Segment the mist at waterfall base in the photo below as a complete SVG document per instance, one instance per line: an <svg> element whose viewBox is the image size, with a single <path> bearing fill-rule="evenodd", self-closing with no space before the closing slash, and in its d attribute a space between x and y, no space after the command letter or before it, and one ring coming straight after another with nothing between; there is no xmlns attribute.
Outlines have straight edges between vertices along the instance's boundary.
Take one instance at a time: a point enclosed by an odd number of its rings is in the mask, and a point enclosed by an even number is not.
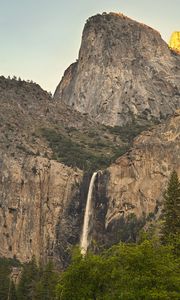
<svg viewBox="0 0 180 300"><path fill-rule="evenodd" d="M81 240L80 244L81 254L84 256L87 252L87 251L89 244L89 238L88 240L89 232L89 226L90 218L92 214L92 199L94 183L96 178L96 176L98 173L99 172L94 172L91 178L88 192L87 201L85 211L83 227Z"/></svg>

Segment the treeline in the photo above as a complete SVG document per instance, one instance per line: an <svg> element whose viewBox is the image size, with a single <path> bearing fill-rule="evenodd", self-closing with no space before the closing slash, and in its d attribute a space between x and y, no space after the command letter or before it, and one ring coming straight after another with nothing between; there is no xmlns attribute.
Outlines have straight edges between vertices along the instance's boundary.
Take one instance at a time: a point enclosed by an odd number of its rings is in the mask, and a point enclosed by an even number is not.
<svg viewBox="0 0 180 300"><path fill-rule="evenodd" d="M178 300L180 293L180 266L179 259L173 253L173 249L169 246L160 245L157 241L144 241L139 245L131 244L121 244L114 246L100 255L89 254L83 259L78 252L74 257L72 263L66 271L62 275L56 288L57 299L62 300L83 300L87 299L98 300L115 300L119 299L126 300L163 299L174 299Z"/></svg>
<svg viewBox="0 0 180 300"><path fill-rule="evenodd" d="M121 243L112 247L97 255L89 252L84 258L77 247L73 251L71 264L63 273L59 274L50 262L45 266L37 266L34 259L29 263L24 265L20 281L16 287L7 280L6 291L4 290L0 280L0 299L17 300L115 300L119 299L126 300L180 300L180 183L176 172L172 172L168 187L164 195L164 209L162 215L162 228L159 236L148 239L143 237L139 244L132 243L130 244Z"/></svg>
<svg viewBox="0 0 180 300"><path fill-rule="evenodd" d="M20 77L14 76L16 75L10 76L10 75L6 77L4 76L0 76L0 80L6 82L8 82L12 87L13 83L16 84L21 87L23 86L27 86L27 85L41 88L38 83L37 83L32 80L26 79L28 80L23 79ZM49 92L47 92L51 99L53 96L51 92L50 90Z"/></svg>
<svg viewBox="0 0 180 300"><path fill-rule="evenodd" d="M16 299L16 293L15 286L12 281L11 283L10 277L10 275L12 268L13 267L19 267L20 265L20 263L15 259L8 259L0 258L0 299L4 300L5 299L7 300L8 298L8 293L10 297L11 296L9 299Z"/></svg>
<svg viewBox="0 0 180 300"><path fill-rule="evenodd" d="M7 288L3 293L1 285L1 300L11 299L12 300L71 300L114 300L118 299L127 300L155 299L162 300L178 300L180 293L180 259L174 253L174 248L170 245L161 245L157 240L151 241L147 240L138 245L121 243L98 255L89 253L83 258L78 249L74 249L71 264L66 271L61 274L55 272L52 265L48 264L44 269L38 268L34 261L25 266L19 283L16 288L11 283L11 289Z"/></svg>
<svg viewBox="0 0 180 300"><path fill-rule="evenodd" d="M59 273L55 271L52 263L50 262L44 266L38 266L34 257L30 262L23 265L13 260L1 259L0 262L0 300L23 300L40 299L44 300L55 299L55 288L58 282ZM12 270L14 266L19 270L20 274L20 279L16 281L18 282L15 286L12 276Z"/></svg>
<svg viewBox="0 0 180 300"><path fill-rule="evenodd" d="M10 76L4 77L5 76L0 76L2 78L10 80L21 81L29 83L35 83L35 84L37 83L32 80L24 80L20 78L22 77L18 77L14 75L12 76L8 75Z"/></svg>

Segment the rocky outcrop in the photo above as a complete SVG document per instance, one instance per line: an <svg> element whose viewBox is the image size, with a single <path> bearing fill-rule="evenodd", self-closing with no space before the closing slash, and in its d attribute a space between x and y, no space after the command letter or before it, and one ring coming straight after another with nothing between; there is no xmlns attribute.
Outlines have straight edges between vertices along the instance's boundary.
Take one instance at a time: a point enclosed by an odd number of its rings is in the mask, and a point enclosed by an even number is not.
<svg viewBox="0 0 180 300"><path fill-rule="evenodd" d="M145 132L137 138L135 140L132 149L128 153L121 157L108 169L110 173L110 180L108 186L108 192L110 200L110 204L106 221L106 227L110 223L113 218L118 216L118 214L123 214L125 215L133 212L137 216L147 215L155 210L156 206L161 200L162 193L167 183L168 179L174 168L180 176L180 113L178 116L173 118L166 124L159 126L154 130ZM116 203L113 205L113 199L116 199ZM119 209L116 211L115 207Z"/></svg>
<svg viewBox="0 0 180 300"><path fill-rule="evenodd" d="M136 240L139 229L143 227L148 220L156 220L160 216L163 200L163 193L166 189L168 180L172 171L175 169L180 177L180 111L166 123L158 126L154 129L143 133L135 139L133 146L126 154L122 156L104 172L98 174L94 191L94 227L91 232L91 241L95 240L101 244L109 245L120 240Z"/></svg>
<svg viewBox="0 0 180 300"><path fill-rule="evenodd" d="M130 123L136 118L139 123L143 120L160 120L172 114L176 109L180 107L180 56L171 51L168 46L162 39L159 33L146 25L136 22L120 14L111 13L109 14L97 15L88 19L83 32L82 41L78 61L70 66L66 71L62 79L55 92L54 98L71 106L82 113L88 114L101 123L112 126Z"/></svg>
<svg viewBox="0 0 180 300"><path fill-rule="evenodd" d="M172 50L180 54L180 30L179 32L177 31L175 32L173 32L170 39L169 46Z"/></svg>
<svg viewBox="0 0 180 300"><path fill-rule="evenodd" d="M79 240L79 236L81 231L82 213L83 206L80 195L80 186L82 182L82 171L78 170L74 170L55 161L40 157L32 157L30 156L23 160L19 161L7 156L2 156L0 163L0 256L9 257L15 257L23 262L28 261L34 254L38 261L45 261L49 258L53 258L61 266L63 265L70 244L76 244ZM62 244L65 248L62 252ZM68 231L68 236L65 235Z"/></svg>

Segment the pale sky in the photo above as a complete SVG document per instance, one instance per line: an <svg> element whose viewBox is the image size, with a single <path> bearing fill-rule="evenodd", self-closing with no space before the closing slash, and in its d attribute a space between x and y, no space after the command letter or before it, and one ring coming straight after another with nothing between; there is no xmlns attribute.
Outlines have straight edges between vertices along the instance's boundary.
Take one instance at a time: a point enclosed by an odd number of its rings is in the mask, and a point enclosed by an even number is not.
<svg viewBox="0 0 180 300"><path fill-rule="evenodd" d="M77 59L80 45L82 32L86 19L95 14L105 12L120 12L136 20L144 23L159 31L165 41L169 40L170 36L173 31L180 31L180 0L83 0L15 0L0 0L0 75L9 76L16 76L26 80L29 79L34 81L41 85L45 90L54 92L55 88L59 82L66 68Z"/></svg>

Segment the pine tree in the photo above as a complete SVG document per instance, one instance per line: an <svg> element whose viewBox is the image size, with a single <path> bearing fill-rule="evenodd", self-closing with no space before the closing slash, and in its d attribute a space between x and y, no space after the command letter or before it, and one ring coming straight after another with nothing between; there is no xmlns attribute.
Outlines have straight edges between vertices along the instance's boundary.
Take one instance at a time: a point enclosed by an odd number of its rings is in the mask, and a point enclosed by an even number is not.
<svg viewBox="0 0 180 300"><path fill-rule="evenodd" d="M46 266L41 267L40 276L40 277L39 281L37 281L35 289L35 299L38 300L52 300L56 298L55 291L56 284L58 283L58 274L54 269L53 263L52 262L48 262Z"/></svg>
<svg viewBox="0 0 180 300"><path fill-rule="evenodd" d="M171 175L167 189L165 192L164 197L164 208L162 216L164 222L162 228L162 241L165 243L175 238L177 239L179 237L180 233L180 184L177 173L174 170Z"/></svg>
<svg viewBox="0 0 180 300"><path fill-rule="evenodd" d="M37 266L35 258L33 257L31 261L23 266L23 270L20 281L17 287L17 295L19 300L30 300L34 299L35 287L36 283L39 279L39 270Z"/></svg>
<svg viewBox="0 0 180 300"><path fill-rule="evenodd" d="M17 296L16 289L14 282L12 280L11 284L11 288L9 294L9 299L12 300L17 300Z"/></svg>

